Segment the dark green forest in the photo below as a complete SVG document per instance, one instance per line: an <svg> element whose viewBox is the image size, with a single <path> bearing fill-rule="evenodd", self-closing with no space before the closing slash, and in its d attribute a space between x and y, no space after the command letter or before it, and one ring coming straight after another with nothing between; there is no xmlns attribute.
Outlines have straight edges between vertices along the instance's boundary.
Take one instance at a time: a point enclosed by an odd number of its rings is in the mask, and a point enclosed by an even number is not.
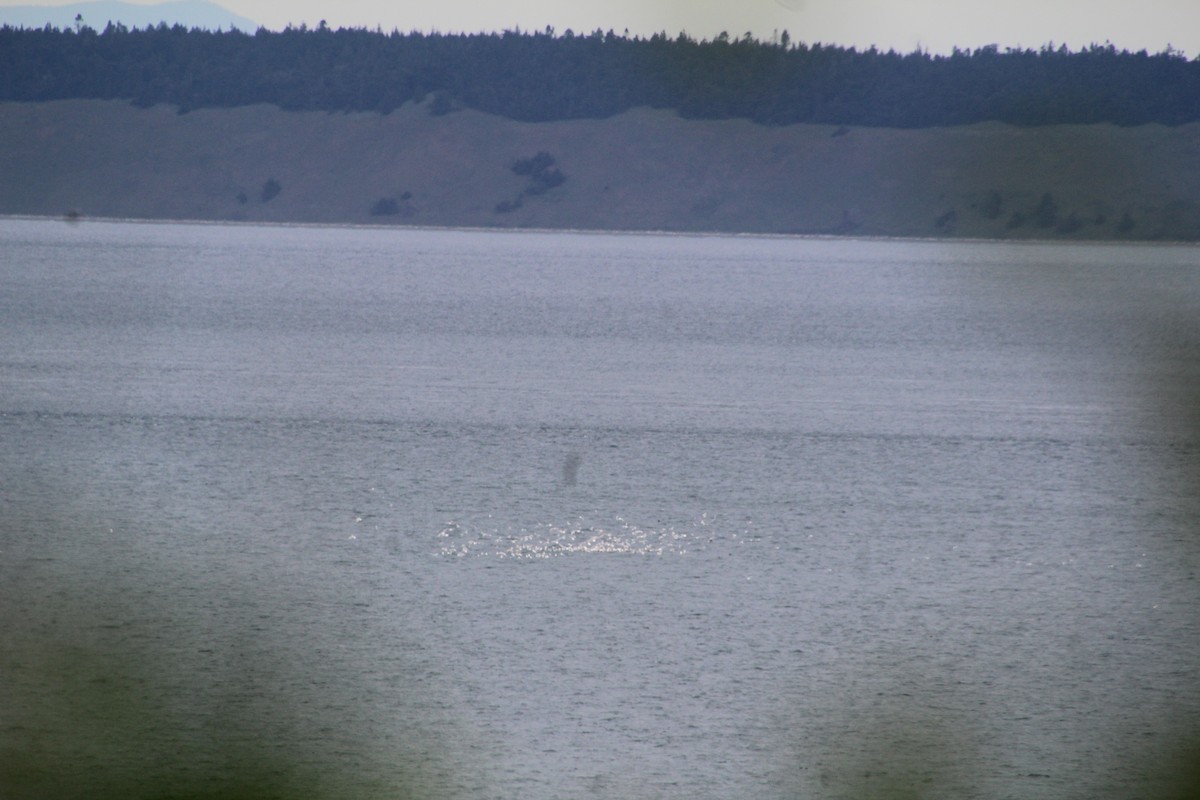
<svg viewBox="0 0 1200 800"><path fill-rule="evenodd" d="M452 35L302 27L251 34L168 27L132 29L110 24L102 32L80 25L77 30L0 28L0 101L38 101L75 98L128 100L141 107L167 103L185 113L193 109L267 103L289 110L389 112L408 102L425 102L434 115L469 108L521 121L604 118L638 106L675 109L682 117L708 119L741 118L768 125L804 123L915 128L999 121L1023 126L1102 123L1176 125L1200 120L1200 62L1175 53L1128 52L1097 44L1078 52L1047 46L1038 50L989 47L943 55L855 49L792 41L786 32L771 42L722 35L710 41L660 34L643 38L598 31L588 34L510 31L497 34Z"/></svg>

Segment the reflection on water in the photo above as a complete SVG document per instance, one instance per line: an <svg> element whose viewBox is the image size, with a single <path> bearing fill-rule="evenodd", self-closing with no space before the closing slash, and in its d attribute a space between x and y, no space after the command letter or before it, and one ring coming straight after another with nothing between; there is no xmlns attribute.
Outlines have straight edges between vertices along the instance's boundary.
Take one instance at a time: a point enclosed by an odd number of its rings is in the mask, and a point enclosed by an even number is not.
<svg viewBox="0 0 1200 800"><path fill-rule="evenodd" d="M708 515L705 511L694 524L686 527L643 525L632 523L618 516L600 525L584 517L578 517L564 524L540 523L528 528L496 527L489 525L490 520L470 523L447 522L437 535L443 541L439 553L444 556L488 556L524 559L545 558L577 554L620 554L646 556L683 555L692 550L701 551L716 541L718 527L710 528ZM741 539L737 532L727 535L735 543Z"/></svg>

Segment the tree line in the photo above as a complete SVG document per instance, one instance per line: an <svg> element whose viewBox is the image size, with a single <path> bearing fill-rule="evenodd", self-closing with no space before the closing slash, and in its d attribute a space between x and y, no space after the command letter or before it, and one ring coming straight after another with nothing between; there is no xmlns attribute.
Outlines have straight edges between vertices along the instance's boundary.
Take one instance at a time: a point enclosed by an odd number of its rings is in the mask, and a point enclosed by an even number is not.
<svg viewBox="0 0 1200 800"><path fill-rule="evenodd" d="M1177 52L1128 52L1103 44L1072 52L1068 48L956 50L947 56L793 42L786 32L770 42L721 35L709 41L661 33L642 38L597 31L588 34L509 31L489 34L387 33L362 29L331 29L322 23L318 28L218 32L163 25L136 30L110 23L104 30L0 27L0 101L43 101L72 98L122 99L143 107L166 103L181 110L266 103L285 109L388 113L408 102L427 102L432 114L470 108L525 122L607 117L636 106L675 109L682 117L708 119L742 118L769 125L804 123L915 128L999 121L1023 126L1096 123L1176 125L1200 120L1200 59L1190 60Z"/></svg>

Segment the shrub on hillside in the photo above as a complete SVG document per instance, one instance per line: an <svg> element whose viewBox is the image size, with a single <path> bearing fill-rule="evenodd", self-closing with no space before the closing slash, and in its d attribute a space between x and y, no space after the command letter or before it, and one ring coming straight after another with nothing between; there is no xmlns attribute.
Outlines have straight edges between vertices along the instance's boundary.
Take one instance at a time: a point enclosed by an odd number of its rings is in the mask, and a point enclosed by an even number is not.
<svg viewBox="0 0 1200 800"><path fill-rule="evenodd" d="M529 184L523 191L523 195L532 196L541 195L565 182L566 177L556 165L556 159L546 151L539 151L536 155L530 158L517 159L510 167L515 174L529 177Z"/></svg>
<svg viewBox="0 0 1200 800"><path fill-rule="evenodd" d="M263 203L268 202L279 194L282 190L282 186L276 179L272 177L265 182L261 190L261 199Z"/></svg>
<svg viewBox="0 0 1200 800"><path fill-rule="evenodd" d="M385 197L378 200L372 205L369 212L371 216L391 216L399 214L399 204L395 198Z"/></svg>
<svg viewBox="0 0 1200 800"><path fill-rule="evenodd" d="M515 174L523 176L531 176L535 178L539 175L550 169L555 163L554 157L545 151L539 151L536 155L531 158L518 159L512 164L511 169Z"/></svg>
<svg viewBox="0 0 1200 800"><path fill-rule="evenodd" d="M992 190L988 194L980 206L980 210L984 217L991 220L997 219L1001 216L1003 203L1002 197L998 191Z"/></svg>
<svg viewBox="0 0 1200 800"><path fill-rule="evenodd" d="M1033 214L1036 224L1040 227L1046 228L1054 226L1058 218L1058 206L1051 193L1047 192L1043 195Z"/></svg>
<svg viewBox="0 0 1200 800"><path fill-rule="evenodd" d="M1076 232L1082 227L1082 223L1075 213L1071 213L1063 220L1059 224L1056 229L1058 233L1062 233L1067 234Z"/></svg>
<svg viewBox="0 0 1200 800"><path fill-rule="evenodd" d="M498 214L511 212L520 208L523 204L522 196L520 194L512 200L503 200L494 207L494 212Z"/></svg>

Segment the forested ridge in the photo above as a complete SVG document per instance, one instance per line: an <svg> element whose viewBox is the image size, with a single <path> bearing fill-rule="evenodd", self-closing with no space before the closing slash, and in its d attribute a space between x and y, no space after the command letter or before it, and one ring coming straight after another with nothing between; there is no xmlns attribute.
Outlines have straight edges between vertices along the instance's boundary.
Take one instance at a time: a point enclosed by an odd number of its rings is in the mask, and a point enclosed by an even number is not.
<svg viewBox="0 0 1200 800"><path fill-rule="evenodd" d="M36 101L74 98L125 99L142 106L170 103L181 110L267 103L289 110L390 112L409 101L428 102L432 114L470 108L524 122L607 117L637 106L675 109L682 117L702 119L743 118L770 125L808 123L915 128L999 121L1023 126L1096 123L1177 125L1200 119L1200 62L1170 51L1157 54L1120 51L1107 44L1073 52L1064 47L1019 50L991 47L944 56L791 42L786 31L773 43L722 35L711 41L659 34L645 39L597 31L587 35L564 33L434 34L300 27L252 34L168 27L136 29L110 24L101 32L82 25L74 30L0 28L0 101Z"/></svg>

